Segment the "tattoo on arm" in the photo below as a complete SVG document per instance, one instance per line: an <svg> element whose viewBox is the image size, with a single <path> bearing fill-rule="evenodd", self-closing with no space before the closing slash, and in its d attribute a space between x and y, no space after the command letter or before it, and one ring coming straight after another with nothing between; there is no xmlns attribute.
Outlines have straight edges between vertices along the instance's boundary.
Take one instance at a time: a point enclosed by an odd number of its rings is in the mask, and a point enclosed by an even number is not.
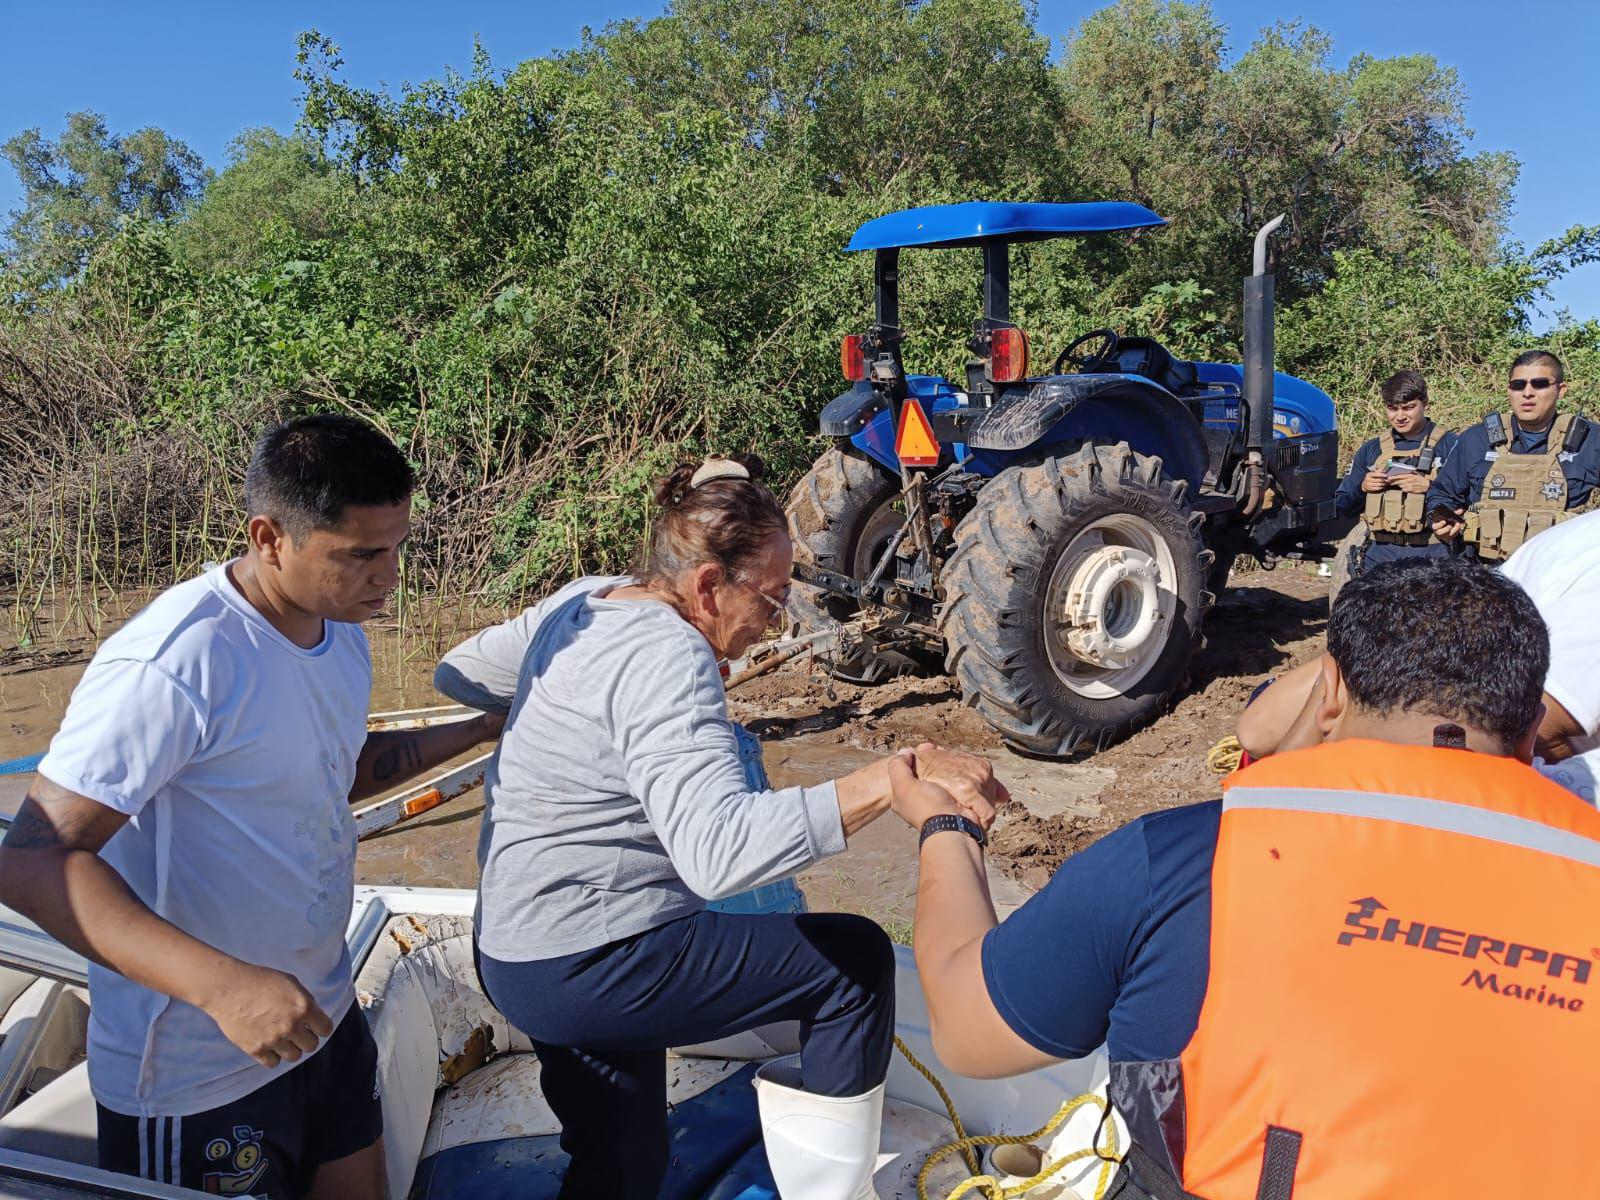
<svg viewBox="0 0 1600 1200"><path fill-rule="evenodd" d="M23 803L5 834L2 844L5 848L15 850L36 850L61 848L62 842L59 832L40 807L30 796Z"/></svg>
<svg viewBox="0 0 1600 1200"><path fill-rule="evenodd" d="M127 816L45 780L39 780L31 788L0 844L7 850L82 850L96 854L127 820Z"/></svg>
<svg viewBox="0 0 1600 1200"><path fill-rule="evenodd" d="M409 776L421 770L423 765L418 735L412 734L401 737L396 744L380 752L373 761L372 776L375 783L381 784L398 776Z"/></svg>

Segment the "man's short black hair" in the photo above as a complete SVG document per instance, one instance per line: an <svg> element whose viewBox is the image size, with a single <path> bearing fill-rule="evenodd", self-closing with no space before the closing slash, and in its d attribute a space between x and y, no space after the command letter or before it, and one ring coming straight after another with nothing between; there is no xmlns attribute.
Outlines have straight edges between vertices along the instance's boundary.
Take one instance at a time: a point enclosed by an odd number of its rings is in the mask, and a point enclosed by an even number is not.
<svg viewBox="0 0 1600 1200"><path fill-rule="evenodd" d="M348 506L392 506L407 500L413 489L413 472L405 457L389 439L369 423L353 416L323 413L299 417L266 430L256 442L246 474L244 497L249 516L268 515L296 540L311 530L334 528Z"/></svg>
<svg viewBox="0 0 1600 1200"><path fill-rule="evenodd" d="M1548 350L1536 349L1523 352L1512 361L1509 371L1513 373L1520 367L1535 366L1542 362L1548 362L1556 384L1564 383L1564 365L1558 356Z"/></svg>
<svg viewBox="0 0 1600 1200"><path fill-rule="evenodd" d="M1426 379L1422 374L1414 370L1406 369L1397 372L1388 378L1381 387L1381 395L1385 406L1398 406L1414 399L1426 404L1429 400Z"/></svg>
<svg viewBox="0 0 1600 1200"><path fill-rule="evenodd" d="M1516 583L1483 565L1456 557L1383 564L1350 581L1339 593L1329 621L1327 645L1344 678L1353 702L1376 714L1413 711L1454 719L1494 737L1510 749L1530 729L1538 714L1550 654L1547 628L1532 600Z"/></svg>

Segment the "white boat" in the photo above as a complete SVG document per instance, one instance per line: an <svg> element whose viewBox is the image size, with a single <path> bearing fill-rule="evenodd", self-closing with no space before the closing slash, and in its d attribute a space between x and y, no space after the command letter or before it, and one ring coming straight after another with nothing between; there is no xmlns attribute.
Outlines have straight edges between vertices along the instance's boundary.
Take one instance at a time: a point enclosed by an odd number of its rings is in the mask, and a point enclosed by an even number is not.
<svg viewBox="0 0 1600 1200"><path fill-rule="evenodd" d="M377 1042L391 1196L416 1200L534 1200L555 1195L565 1159L558 1147L558 1125L540 1092L538 1059L527 1040L483 997L471 962L472 891L394 887L358 888L348 934L359 997ZM83 961L15 914L0 912L0 1198L197 1197L203 1193L101 1172L95 1165L95 1111L83 1056L88 1010ZM757 1060L794 1048L794 1027L771 1026L703 1047L676 1049L668 1074L674 1161L661 1194L664 1200L768 1200L775 1195L762 1148L751 1079ZM1101 1117L1108 1064L1102 1054L1000 1082L963 1079L941 1066L930 1044L926 1010L909 949L897 948L897 1030L907 1049L943 1082L968 1134L1029 1133L1042 1127L1065 1103L1090 1092L1103 1099L1081 1105L1050 1138L1053 1154L1097 1144L1108 1152L1127 1145L1125 1127ZM918 1174L931 1154L955 1140L956 1132L934 1087L897 1051L888 1078L882 1147L875 1184L881 1200L915 1200ZM1113 1167L1089 1153L1028 1193L1031 1197L1092 1200L1108 1181ZM971 1174L954 1152L940 1156L926 1175L927 1196L942 1198Z"/></svg>

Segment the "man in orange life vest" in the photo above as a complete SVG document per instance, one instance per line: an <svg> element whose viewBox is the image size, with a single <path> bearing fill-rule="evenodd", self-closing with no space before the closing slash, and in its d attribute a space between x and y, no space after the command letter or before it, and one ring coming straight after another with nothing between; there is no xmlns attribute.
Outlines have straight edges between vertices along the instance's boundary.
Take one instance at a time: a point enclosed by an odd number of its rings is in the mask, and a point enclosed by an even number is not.
<svg viewBox="0 0 1600 1200"><path fill-rule="evenodd" d="M1214 1200L1347 1200L1491 1195L1490 1148L1537 1148L1527 1164L1542 1195L1600 1195L1589 1099L1600 1070L1600 813L1528 767L1549 653L1546 629L1528 596L1508 579L1462 559L1432 559L1389 566L1349 583L1331 617L1317 714L1324 744L1271 756L1231 776L1222 801L1148 814L1068 860L1040 893L998 926L988 897L979 841L962 833L950 798L895 762L896 811L923 826L914 946L938 1055L950 1070L985 1078L1015 1074L1108 1046L1111 1098L1134 1138L1113 1195Z"/></svg>

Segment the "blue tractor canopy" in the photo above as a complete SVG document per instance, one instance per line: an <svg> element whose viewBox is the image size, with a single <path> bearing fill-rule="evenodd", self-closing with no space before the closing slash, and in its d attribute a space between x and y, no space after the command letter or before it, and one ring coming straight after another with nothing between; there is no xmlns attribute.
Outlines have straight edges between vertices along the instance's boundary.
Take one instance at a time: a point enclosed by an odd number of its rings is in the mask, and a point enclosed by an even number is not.
<svg viewBox="0 0 1600 1200"><path fill-rule="evenodd" d="M978 335L985 344L985 358L993 329L1009 329L1009 246L1015 242L1030 242L1065 236L1095 234L1163 227L1167 221L1143 205L1118 201L1064 203L978 201L905 209L869 220L857 229L845 249L849 252L874 250L874 296L876 325L885 331L899 328L898 256L902 248L939 248L980 247L983 253L983 312ZM1000 350L1016 366L1024 365L1020 343L1002 334ZM854 347L844 349L847 378L860 379L849 371Z"/></svg>
<svg viewBox="0 0 1600 1200"><path fill-rule="evenodd" d="M1021 203L978 201L907 209L871 219L858 227L847 246L846 251L887 250L909 247L945 248L975 246L997 239L1009 242L1042 240L1067 235L1118 232L1166 226L1166 220L1144 206L1132 202L1104 201L1069 203Z"/></svg>

